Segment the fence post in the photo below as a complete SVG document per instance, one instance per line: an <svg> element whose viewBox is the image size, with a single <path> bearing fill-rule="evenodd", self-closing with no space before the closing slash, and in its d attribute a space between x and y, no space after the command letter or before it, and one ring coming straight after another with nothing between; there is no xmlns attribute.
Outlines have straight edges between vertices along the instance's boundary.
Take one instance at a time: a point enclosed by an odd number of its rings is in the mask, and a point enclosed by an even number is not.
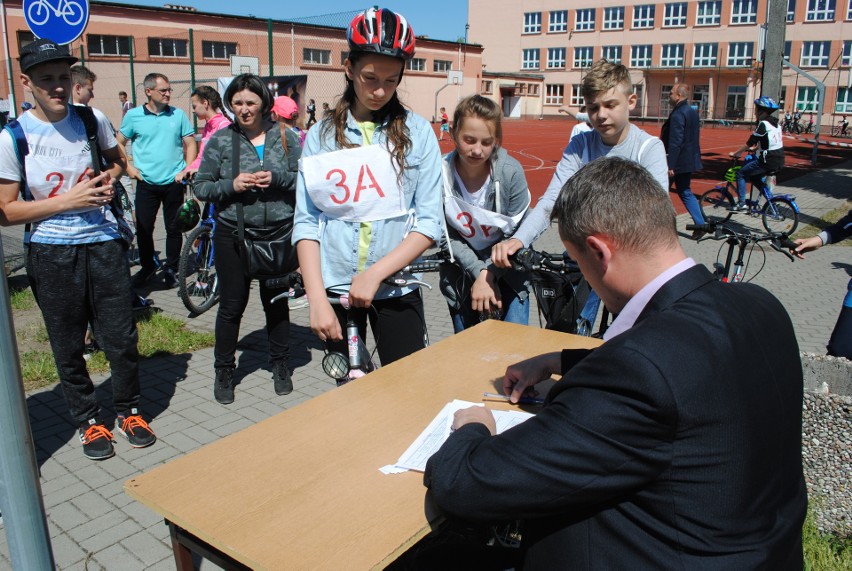
<svg viewBox="0 0 852 571"><path fill-rule="evenodd" d="M129 42L129 71L131 86L131 91L132 101L134 108L137 104L137 97L135 87L134 60L133 56L134 48L133 36L128 36Z"/></svg>
<svg viewBox="0 0 852 571"><path fill-rule="evenodd" d="M190 94L195 90L195 68L194 45L194 32L192 28L188 29L189 37L189 47L190 69ZM198 128L198 117L192 112L193 120L193 129L197 134Z"/></svg>
<svg viewBox="0 0 852 571"><path fill-rule="evenodd" d="M268 75L271 77L274 76L273 53L273 22L271 18L268 21L268 49L269 71Z"/></svg>
<svg viewBox="0 0 852 571"><path fill-rule="evenodd" d="M54 570L55 566L45 514L33 441L20 371L20 365L12 318L8 284L4 276L0 281L0 354L3 358L0 362L0 410L0 505L13 569ZM5 266L2 239L0 234L0 261Z"/></svg>

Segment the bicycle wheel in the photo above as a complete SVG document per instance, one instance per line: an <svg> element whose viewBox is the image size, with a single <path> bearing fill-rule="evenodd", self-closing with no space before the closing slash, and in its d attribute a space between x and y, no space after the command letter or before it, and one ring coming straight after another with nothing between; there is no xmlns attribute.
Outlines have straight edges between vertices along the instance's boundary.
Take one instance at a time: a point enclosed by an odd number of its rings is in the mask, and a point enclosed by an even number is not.
<svg viewBox="0 0 852 571"><path fill-rule="evenodd" d="M764 205L762 212L762 221L764 226L767 231L771 232L792 234L796 230L798 223L798 214L792 203L786 198L778 197L774 197Z"/></svg>
<svg viewBox="0 0 852 571"><path fill-rule="evenodd" d="M50 10L45 2L34 2L27 8L28 12L29 18L33 25L38 26L42 25L47 22L50 16Z"/></svg>
<svg viewBox="0 0 852 571"><path fill-rule="evenodd" d="M716 187L702 194L699 204L702 214L706 222L725 223L732 215L731 209L734 205L733 198L727 190L721 187Z"/></svg>
<svg viewBox="0 0 852 571"><path fill-rule="evenodd" d="M217 274L213 258L213 243L210 225L202 224L194 229L185 240L180 257L178 279L178 294L188 310L196 314L204 313L219 301Z"/></svg>

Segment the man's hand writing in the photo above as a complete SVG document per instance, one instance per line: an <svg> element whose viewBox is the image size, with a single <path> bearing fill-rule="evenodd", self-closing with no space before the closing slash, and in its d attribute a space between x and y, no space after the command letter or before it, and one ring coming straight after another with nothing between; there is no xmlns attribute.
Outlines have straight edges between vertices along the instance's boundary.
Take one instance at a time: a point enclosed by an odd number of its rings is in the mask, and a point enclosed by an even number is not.
<svg viewBox="0 0 852 571"><path fill-rule="evenodd" d="M496 434L496 422L492 413L489 408L478 406L475 406L456 411L451 429L456 430L467 424L474 423L480 423L486 426L492 436Z"/></svg>

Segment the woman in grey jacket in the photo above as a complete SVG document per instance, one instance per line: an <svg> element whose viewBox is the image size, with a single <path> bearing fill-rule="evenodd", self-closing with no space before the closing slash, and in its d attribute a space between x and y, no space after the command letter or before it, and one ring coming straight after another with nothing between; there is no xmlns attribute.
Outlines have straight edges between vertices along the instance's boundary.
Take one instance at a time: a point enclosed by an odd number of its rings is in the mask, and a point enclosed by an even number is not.
<svg viewBox="0 0 852 571"><path fill-rule="evenodd" d="M295 206L295 186L301 147L297 136L286 129L282 145L282 129L268 117L274 98L257 75L243 74L235 78L225 92L225 104L235 117L234 124L215 133L208 141L196 179L195 196L201 200L216 203L217 223L214 235L215 261L219 283L220 300L215 329L215 373L214 396L219 403L228 404L234 401L233 371L235 367L235 354L241 319L247 305L252 277L246 271L237 237L238 204L242 205L246 237L255 240L283 240L289 247ZM286 298L270 303L279 290L270 289L260 280L260 296L264 308L275 391L280 395L291 393L293 387L287 362L289 354L289 309ZM290 246L289 265L294 271L297 266L295 249ZM239 163L234 167L234 156Z"/></svg>
<svg viewBox="0 0 852 571"><path fill-rule="evenodd" d="M444 202L449 247L455 263L443 265L440 274L442 292L447 300L455 332L459 332L480 322L482 316L498 317L509 322L527 325L529 314L529 293L526 273L496 268L491 262L490 255L493 244L512 235L526 214L531 198L523 169L519 163L500 147L502 138L501 111L496 102L475 94L462 100L455 109L453 138L457 148L443 159Z"/></svg>

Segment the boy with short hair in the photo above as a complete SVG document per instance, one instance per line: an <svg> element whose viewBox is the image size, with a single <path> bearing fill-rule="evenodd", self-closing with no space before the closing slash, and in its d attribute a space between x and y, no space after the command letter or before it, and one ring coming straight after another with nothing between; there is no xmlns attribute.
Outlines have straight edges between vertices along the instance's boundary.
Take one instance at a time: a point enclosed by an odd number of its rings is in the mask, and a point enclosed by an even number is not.
<svg viewBox="0 0 852 571"><path fill-rule="evenodd" d="M8 128L0 134L0 222L3 226L33 223L27 261L27 275L44 319L62 388L73 420L78 426L85 456L98 461L113 456L112 434L103 424L93 384L85 366L83 338L90 319L110 365L117 430L135 447L147 447L157 439L139 413L139 370L136 327L133 321L129 291L129 272L114 215L109 207L113 195L112 180L125 168L109 122L96 121L100 152L109 165L102 174L95 177L86 129L82 117L69 102L72 86L70 65L77 61L65 46L40 38L20 50L21 83L34 96L37 106L19 119L29 154L18 158L18 137ZM20 193L27 200L17 200Z"/></svg>
<svg viewBox="0 0 852 571"><path fill-rule="evenodd" d="M439 137L439 141L444 140L444 133L449 134L449 118L445 107L440 107L440 126L439 130L440 132Z"/></svg>
<svg viewBox="0 0 852 571"><path fill-rule="evenodd" d="M633 160L646 168L660 185L660 191L666 194L668 186L668 168L665 149L659 138L651 136L629 122L629 112L636 107L637 100L628 69L622 64L599 60L590 69L583 80L582 93L593 130L581 134L571 139L544 194L515 233L512 238L494 245L492 249L492 260L497 267L507 268L511 266L507 257L521 248L530 246L548 227L550 214L558 194L568 179L584 165L602 156L615 156Z"/></svg>

